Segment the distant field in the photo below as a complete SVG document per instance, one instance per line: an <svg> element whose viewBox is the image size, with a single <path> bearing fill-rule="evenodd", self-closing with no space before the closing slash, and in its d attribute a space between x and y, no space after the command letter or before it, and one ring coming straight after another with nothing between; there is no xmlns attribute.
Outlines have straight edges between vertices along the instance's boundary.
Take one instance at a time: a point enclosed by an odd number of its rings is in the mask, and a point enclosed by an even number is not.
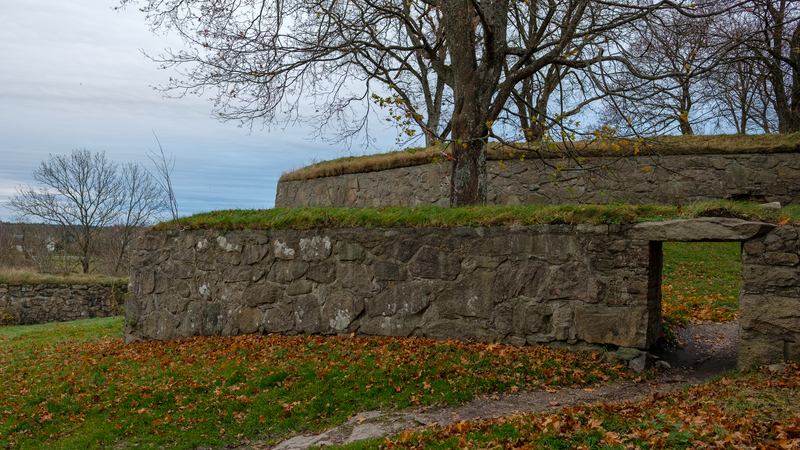
<svg viewBox="0 0 800 450"><path fill-rule="evenodd" d="M112 277L94 274L83 274L71 273L67 275L47 274L41 274L36 272L31 269L18 269L6 267L0 267L0 284L67 284L104 285L104 286L128 284L129 278Z"/></svg>

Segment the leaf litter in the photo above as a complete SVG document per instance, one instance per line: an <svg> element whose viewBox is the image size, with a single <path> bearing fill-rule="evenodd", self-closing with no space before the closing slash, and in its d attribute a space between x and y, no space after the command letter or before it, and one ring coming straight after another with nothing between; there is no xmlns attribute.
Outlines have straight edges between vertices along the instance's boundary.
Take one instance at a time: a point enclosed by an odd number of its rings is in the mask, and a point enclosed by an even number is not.
<svg viewBox="0 0 800 450"><path fill-rule="evenodd" d="M131 444L170 444L169 448L195 448L200 445L227 445L249 435L272 443L290 437L293 432L312 432L340 424L358 412L369 409L395 410L436 405L460 404L482 394L490 395L505 391L588 386L610 380L633 377L620 366L545 347L517 347L487 343L470 343L419 338L376 338L313 336L277 336L199 337L167 342L139 342L125 345L118 337L75 335L64 339L38 340L30 335L5 338L0 331L0 384L4 393L0 405L0 445L9 448L100 448L120 442Z"/></svg>

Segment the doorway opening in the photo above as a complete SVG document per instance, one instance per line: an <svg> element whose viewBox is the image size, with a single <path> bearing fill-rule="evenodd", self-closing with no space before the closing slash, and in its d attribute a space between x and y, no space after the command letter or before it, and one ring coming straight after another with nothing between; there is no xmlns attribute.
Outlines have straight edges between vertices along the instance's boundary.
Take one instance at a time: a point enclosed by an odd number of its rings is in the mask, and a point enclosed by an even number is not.
<svg viewBox="0 0 800 450"><path fill-rule="evenodd" d="M741 242L662 242L661 246L663 254L661 273L661 293L662 337L664 341L660 347L664 357L672 359L678 366L697 371L723 372L737 368L738 320L738 300L742 285Z"/></svg>

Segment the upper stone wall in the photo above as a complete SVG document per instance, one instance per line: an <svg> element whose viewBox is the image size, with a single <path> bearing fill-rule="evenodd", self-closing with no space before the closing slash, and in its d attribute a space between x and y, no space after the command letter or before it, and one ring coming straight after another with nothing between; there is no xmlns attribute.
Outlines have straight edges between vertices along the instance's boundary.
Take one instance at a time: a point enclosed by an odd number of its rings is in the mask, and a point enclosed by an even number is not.
<svg viewBox="0 0 800 450"><path fill-rule="evenodd" d="M635 204L689 204L699 201L726 199L744 199L791 204L800 202L800 153L774 153L770 154L754 154L641 156L618 159L610 158L587 158L582 162L566 160L528 160L488 161L487 205L515 205L624 202ZM298 181L279 181L275 207L326 206L342 207L429 206L449 206L450 185L447 180L451 172L450 163L434 164ZM607 166L607 170L573 171L580 164L587 167ZM564 163L564 169L557 171L553 168Z"/></svg>

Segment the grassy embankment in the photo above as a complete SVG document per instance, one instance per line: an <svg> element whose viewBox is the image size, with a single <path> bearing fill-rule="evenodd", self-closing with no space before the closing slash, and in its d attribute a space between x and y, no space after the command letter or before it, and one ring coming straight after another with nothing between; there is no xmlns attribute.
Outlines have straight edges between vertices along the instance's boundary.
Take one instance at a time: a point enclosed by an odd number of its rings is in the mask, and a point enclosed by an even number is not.
<svg viewBox="0 0 800 450"><path fill-rule="evenodd" d="M635 153L642 155L739 154L800 152L800 135L794 134L692 136L663 136L642 139L642 143L630 138L602 136L596 139L577 141L570 143L549 143L521 144L513 146L500 146L496 143L490 143L487 155L488 160L502 160L532 158L559 158L569 155L577 157L606 156L629 156ZM441 145L433 148L417 148L372 155L344 157L312 164L282 175L280 181L304 180L324 177L383 170L426 164L446 159L441 153L450 154L450 146Z"/></svg>

